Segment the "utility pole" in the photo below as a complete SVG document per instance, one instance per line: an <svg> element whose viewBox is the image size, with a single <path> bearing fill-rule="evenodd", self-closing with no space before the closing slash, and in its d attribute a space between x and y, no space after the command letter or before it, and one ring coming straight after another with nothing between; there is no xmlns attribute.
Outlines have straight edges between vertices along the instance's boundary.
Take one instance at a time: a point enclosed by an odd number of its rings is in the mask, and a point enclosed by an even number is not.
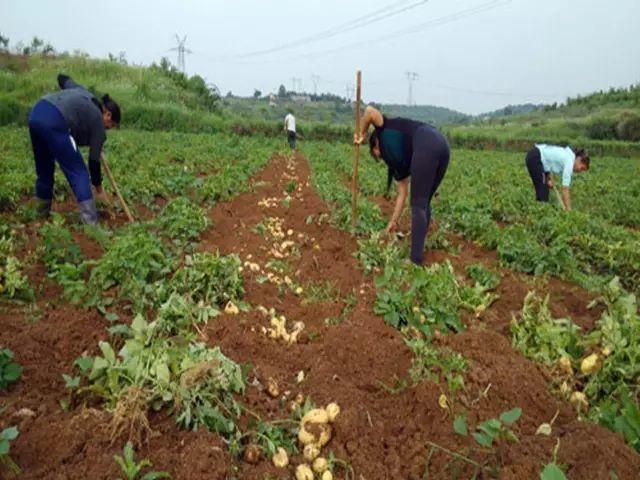
<svg viewBox="0 0 640 480"><path fill-rule="evenodd" d="M419 76L416 72L412 72L407 71L405 74L407 78L408 84L408 96L407 105L410 106L414 106L415 102L413 96L413 84L419 77Z"/></svg>
<svg viewBox="0 0 640 480"><path fill-rule="evenodd" d="M181 39L176 33L175 36L177 42L177 46L169 50L178 51L178 56L177 65L179 70L184 74L186 72L185 59L185 54L189 54L194 53L190 49L185 48L186 39L186 35Z"/></svg>
<svg viewBox="0 0 640 480"><path fill-rule="evenodd" d="M315 74L312 74L311 77L312 82L314 86L314 95L318 96L317 95L317 90L318 84L320 80L320 76Z"/></svg>
<svg viewBox="0 0 640 480"><path fill-rule="evenodd" d="M302 88L302 79L298 77L293 77L291 78L292 86L292 91L296 92L300 92L300 91Z"/></svg>

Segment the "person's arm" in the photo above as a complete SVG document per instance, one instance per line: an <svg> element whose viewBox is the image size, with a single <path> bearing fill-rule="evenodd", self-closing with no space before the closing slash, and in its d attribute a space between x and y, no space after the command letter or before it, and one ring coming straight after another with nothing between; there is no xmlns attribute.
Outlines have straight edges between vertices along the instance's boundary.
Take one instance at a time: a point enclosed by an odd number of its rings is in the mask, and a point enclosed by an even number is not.
<svg viewBox="0 0 640 480"><path fill-rule="evenodd" d="M387 234L393 231L397 228L397 224L400 218L405 205L408 194L409 186L409 177L407 177L398 181L398 191L395 204L393 213L385 232Z"/></svg>
<svg viewBox="0 0 640 480"><path fill-rule="evenodd" d="M57 78L58 84L60 88L62 90L74 88L83 88L83 87L75 82L72 78L65 74L59 74Z"/></svg>
<svg viewBox="0 0 640 480"><path fill-rule="evenodd" d="M360 136L356 138L356 143L362 143L365 137L367 136L369 128L372 125L379 128L383 127L384 121L383 116L381 112L375 108L370 106L367 106L363 115L361 119L360 125L361 129Z"/></svg>
<svg viewBox="0 0 640 480"><path fill-rule="evenodd" d="M104 128L101 124L99 128L95 128L90 140L89 161L88 161L91 180L92 184L98 192L102 185L101 164L100 160L102 152L102 148L106 138Z"/></svg>
<svg viewBox="0 0 640 480"><path fill-rule="evenodd" d="M548 188L553 188L554 186L553 180L550 172L545 172L545 178Z"/></svg>
<svg viewBox="0 0 640 480"><path fill-rule="evenodd" d="M384 197L387 198L389 197L389 192L390 194L391 187L393 180L393 172L391 168L387 168L387 179L385 192Z"/></svg>
<svg viewBox="0 0 640 480"><path fill-rule="evenodd" d="M570 190L568 186L563 186L562 189L562 198L566 212L571 210L571 207Z"/></svg>

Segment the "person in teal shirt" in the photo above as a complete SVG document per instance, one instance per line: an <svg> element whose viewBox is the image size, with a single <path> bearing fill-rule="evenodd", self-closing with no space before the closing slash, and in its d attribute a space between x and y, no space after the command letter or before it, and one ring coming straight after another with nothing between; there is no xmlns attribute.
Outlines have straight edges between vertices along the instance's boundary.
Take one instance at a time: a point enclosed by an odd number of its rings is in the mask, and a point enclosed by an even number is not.
<svg viewBox="0 0 640 480"><path fill-rule="evenodd" d="M525 162L535 189L537 201L548 202L549 196L549 189L555 187L550 173L560 174L562 181L562 200L566 211L571 210L571 203L569 191L573 174L589 170L590 158L584 150L578 150L574 153L571 148L545 144L536 144L527 154Z"/></svg>

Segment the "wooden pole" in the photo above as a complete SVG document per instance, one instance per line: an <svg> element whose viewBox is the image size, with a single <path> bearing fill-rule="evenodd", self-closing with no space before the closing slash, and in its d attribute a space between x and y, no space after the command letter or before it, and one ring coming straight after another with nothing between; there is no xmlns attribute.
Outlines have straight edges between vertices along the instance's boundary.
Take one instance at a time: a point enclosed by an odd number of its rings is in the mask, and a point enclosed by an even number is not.
<svg viewBox="0 0 640 480"><path fill-rule="evenodd" d="M357 223L357 202L358 180L358 169L360 145L356 141L355 146L355 151L353 171L352 182L352 227L355 228ZM360 135L360 122L361 84L361 71L358 69L357 74L356 83L357 87L356 94L355 117L355 131L356 135Z"/></svg>
<svg viewBox="0 0 640 480"><path fill-rule="evenodd" d="M127 217L129 222L132 223L135 221L123 197L122 196L113 176L105 157L102 153L101 155L101 159L103 166L104 164L105 171L110 181Z"/></svg>

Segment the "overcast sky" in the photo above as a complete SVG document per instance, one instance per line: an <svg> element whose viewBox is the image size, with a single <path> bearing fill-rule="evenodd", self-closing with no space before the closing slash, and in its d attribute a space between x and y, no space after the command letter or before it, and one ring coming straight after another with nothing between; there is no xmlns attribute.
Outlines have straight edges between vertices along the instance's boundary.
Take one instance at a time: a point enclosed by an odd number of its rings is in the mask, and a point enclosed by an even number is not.
<svg viewBox="0 0 640 480"><path fill-rule="evenodd" d="M249 96L256 87L263 92L275 91L281 83L291 90L293 77L301 78L303 90L314 91L312 75L319 75L318 90L344 94L348 83L353 84L357 67L363 70L363 98L368 101L407 103L408 95L407 70L419 74L414 86L415 103L446 106L468 113L480 113L512 103L562 101L568 96L616 86L627 86L640 80L640 0L409 0L405 1L389 0L283 0L276 2L265 0L108 0L0 0L0 33L9 37L12 45L21 40L28 43L34 34L52 43L57 50L81 49L98 58L124 51L129 62L148 64L167 55L175 64L175 33L187 36L186 46L194 52L186 57L187 74L200 74L225 92ZM296 48L281 48L261 55L260 51L295 43ZM371 22L361 28L354 28L364 22Z"/></svg>

